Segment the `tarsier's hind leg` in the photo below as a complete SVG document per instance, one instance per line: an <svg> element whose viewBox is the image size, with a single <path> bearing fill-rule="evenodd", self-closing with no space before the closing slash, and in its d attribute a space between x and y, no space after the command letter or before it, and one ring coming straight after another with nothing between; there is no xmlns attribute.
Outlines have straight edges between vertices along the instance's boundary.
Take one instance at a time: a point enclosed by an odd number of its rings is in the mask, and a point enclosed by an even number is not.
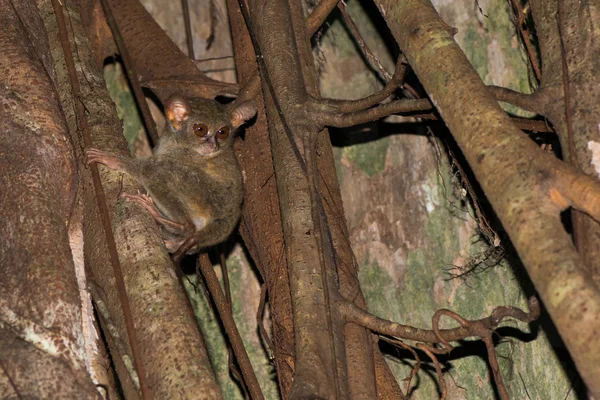
<svg viewBox="0 0 600 400"><path fill-rule="evenodd" d="M168 219L164 217L156 207L151 197L145 194L139 194L135 195L124 193L119 196L130 202L133 202L141 206L148 211L155 220L166 228L170 231L176 233L183 233L189 229L189 228L186 224L182 224Z"/></svg>
<svg viewBox="0 0 600 400"><path fill-rule="evenodd" d="M180 247L173 253L172 258L177 265L186 254L195 252L204 248L218 244L225 240L231 233L234 227L222 220L215 220L210 223L203 229L189 236L182 241Z"/></svg>

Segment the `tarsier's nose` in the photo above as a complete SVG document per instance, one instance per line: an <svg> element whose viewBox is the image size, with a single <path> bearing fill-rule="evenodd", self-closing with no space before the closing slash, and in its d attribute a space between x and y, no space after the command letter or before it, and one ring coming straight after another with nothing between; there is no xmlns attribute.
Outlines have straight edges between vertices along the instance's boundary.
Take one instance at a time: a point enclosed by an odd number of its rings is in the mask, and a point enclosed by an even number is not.
<svg viewBox="0 0 600 400"><path fill-rule="evenodd" d="M218 150L219 146L218 142L215 135L211 135L208 139L205 144L206 147L212 151L214 151Z"/></svg>

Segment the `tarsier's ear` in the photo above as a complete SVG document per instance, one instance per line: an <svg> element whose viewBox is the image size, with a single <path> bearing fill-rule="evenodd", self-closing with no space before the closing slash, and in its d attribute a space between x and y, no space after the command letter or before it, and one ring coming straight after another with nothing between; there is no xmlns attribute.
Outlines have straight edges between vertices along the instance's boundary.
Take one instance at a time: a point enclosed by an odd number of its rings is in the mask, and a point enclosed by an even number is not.
<svg viewBox="0 0 600 400"><path fill-rule="evenodd" d="M237 128L255 116L257 112L257 107L256 103L252 100L241 103L230 110L230 114L231 122L233 129Z"/></svg>
<svg viewBox="0 0 600 400"><path fill-rule="evenodd" d="M186 100L179 94L175 94L170 96L165 103L165 113L166 117L171 124L176 130L180 130L182 125L189 117L191 110L190 106Z"/></svg>

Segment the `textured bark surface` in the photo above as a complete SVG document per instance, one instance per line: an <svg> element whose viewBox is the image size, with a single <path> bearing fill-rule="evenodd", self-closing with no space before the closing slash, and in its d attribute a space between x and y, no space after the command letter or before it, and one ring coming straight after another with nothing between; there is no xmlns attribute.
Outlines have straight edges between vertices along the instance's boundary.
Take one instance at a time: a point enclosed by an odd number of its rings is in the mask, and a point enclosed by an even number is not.
<svg viewBox="0 0 600 400"><path fill-rule="evenodd" d="M193 399L200 390L206 398L218 398L222 395L213 375L208 356L191 308L165 249L158 229L153 219L139 208L116 199L121 192L136 193L139 188L130 178L101 167L104 188L111 213L111 222L116 241L133 314L136 331L151 390L157 398L171 398L175 395ZM130 396L135 396L136 389L131 377L131 362L121 310L107 253L103 230L99 218L95 194L90 185L89 170L85 167L82 171L84 210L85 257L89 267L89 280L103 327L111 332L108 342L125 391ZM70 26L78 40L76 50L72 50L85 76L79 78L86 108L89 112L88 121L94 146L117 154L128 155L127 146L122 134L122 128L96 62L100 58L92 54L79 19L76 6L68 2L69 8ZM69 92L63 93L63 104L72 132L77 132ZM56 31L49 20L46 31ZM60 52L60 45L55 37L54 47ZM82 156L78 145L78 157Z"/></svg>
<svg viewBox="0 0 600 400"><path fill-rule="evenodd" d="M253 125L247 129L243 144L238 146L239 162L244 172L245 182L244 206L240 228L240 232L249 251L262 275L269 293L269 305L271 324L273 349L277 371L277 378L282 398L288 398L292 385L293 379L295 351L294 346L293 314L287 270L287 260L284 256L284 245L280 210L266 116L263 108L259 111L257 119ZM245 84L256 69L255 55L237 0L228 0L228 6L231 22L233 42L240 83ZM257 101L262 107L263 99L260 95Z"/></svg>
<svg viewBox="0 0 600 400"><path fill-rule="evenodd" d="M597 23L600 17L600 4L596 1L584 2L570 1L562 2L560 20L558 20L558 2L532 1L532 7L536 30L540 39L540 54L543 61L542 79L536 96L544 108L544 113L557 129L564 159L589 175L599 177L600 173L600 117L600 76L597 72L600 68L600 28ZM573 225L574 234L577 247L596 284L600 284L600 224L584 214L575 211ZM565 108L565 98L561 43L561 32L564 48L569 85L569 113L572 121L570 127L567 126L567 114Z"/></svg>
<svg viewBox="0 0 600 400"><path fill-rule="evenodd" d="M274 365L282 397L402 398L397 383L410 374L409 353L387 358L397 377L394 381L373 337L364 328L346 324L329 302L333 293L366 308L360 281L372 313L427 329L436 310L444 306L472 319L487 315L493 305L522 305L531 287L520 288L519 264L488 268L497 255L494 248L477 242L477 227L439 141L407 124L366 124L346 135L336 130L332 141L341 147L332 154L328 136L318 130L305 106L309 98L319 94L301 6L296 2L255 0L254 21L274 88L263 82L270 128L268 133L263 113L237 144L237 154L244 170L247 197L240 231L269 292L268 333L274 342L274 360L266 358L257 331L256 315L260 286L240 247L227 242L235 316L266 398L277 398ZM97 395L84 369L79 304L68 247L64 248L65 225L75 204L76 170L82 156L77 120L50 1L37 1L42 17L24 1L16 6L0 0L8 25L3 52L27 67L9 70L4 79L12 84L24 73L28 83L5 93L5 129L28 140L0 139L7 162L0 164L1 177L10 190L0 200L17 205L1 233L8 238L0 257L27 257L27 268L5 267L11 279L0 284L0 315L0 344L10 363L0 356L0 389L7 393L47 390L29 386L38 381L22 374L34 343L34 354L67 337L76 336L65 354L74 366L68 371L44 363L67 398ZM448 29L423 0L405 2L379 1L379 7L420 79L449 126L510 236L593 392L597 372L593 332L597 327L598 293L590 278L595 272L593 224L575 222L575 233L591 274L584 272L557 215L573 196L584 198L598 189L539 150L508 123L450 37ZM231 380L219 324L195 279L185 280L198 320L202 321L199 331L153 220L135 206L116 200L120 191L134 193L139 188L129 178L101 169L151 391L158 398L243 398L238 387ZM137 22L122 31L146 82L162 98L177 90L211 96L233 86L213 83L198 71L231 64L231 60L196 63L187 60L180 3L144 3L158 23L135 1L111 0L120 24L129 25L129 13ZM464 51L485 82L511 86L527 93L525 74L504 2L493 0L477 3L436 4L450 25L457 27ZM139 398L120 309L88 168L82 168L77 216L84 212L85 258L89 266L89 284L126 398ZM514 398L563 398L578 377L562 370L554 352L548 355L550 323L547 317L525 334L521 325L500 329L496 347L506 385ZM127 155L119 124L96 66L115 51L98 6L79 0L86 10L84 21L98 51L92 55L73 3L64 2L80 83L95 146ZM574 40L579 25L598 44L593 22L598 9L587 3L562 12L573 85L571 97L578 126L586 135L569 138L564 127L564 104L536 102L560 128L562 144L590 174L595 172L595 105L583 98L594 61L574 51L590 45ZM322 94L338 98L362 98L380 87L335 17L319 35L315 53ZM493 397L494 388L478 344L467 341L445 358L449 399ZM229 56L231 50L223 1L192 5L195 58ZM530 100L552 93L563 97L560 59L556 61L556 33L550 28L554 20L541 20L541 35L550 45L541 51L549 57L540 89ZM389 70L393 64L378 34L386 35L383 20L363 12L358 1L350 1L349 10L369 44ZM229 3L240 80L247 80L257 64L235 0ZM47 328L48 322L66 326L66 336L44 336L15 347L13 338L33 326ZM435 375L423 370L411 398L432 398L439 395ZM135 141L141 131L139 122L125 125L131 148L138 154L148 151L147 143ZM467 267L475 261L483 267L462 279L448 279L453 267ZM274 89L288 125L284 130L269 93ZM129 105L128 115L137 113L131 98L114 89L111 93ZM35 278L34 298L23 303L20 295ZM215 79L231 81L233 70L207 72ZM300 148L304 166L293 152L288 133ZM48 313L58 303L39 299L58 297L62 308ZM31 84L32 69L46 85ZM546 3L541 15L554 15L557 11ZM28 95L44 106L29 109ZM584 190L567 193L564 188L577 184ZM14 309L34 315L25 321ZM209 82L208 87L191 86L191 82ZM385 353L398 351L380 343ZM36 115L34 124L22 116ZM26 47L31 37L40 43ZM23 26L28 34L14 34ZM35 211L34 220L22 216ZM16 9L20 20L9 17ZM444 319L441 327L455 326Z"/></svg>
<svg viewBox="0 0 600 400"><path fill-rule="evenodd" d="M501 261L490 252L491 248L480 238L473 212L466 208L457 177L452 175L446 157L442 157L425 132L416 136L414 125L397 123L392 119L386 123L367 125L360 131L351 128L346 133L335 131L332 136L337 167L352 244L360 267L360 281L371 311L380 316L420 327L430 327L432 313L439 308L451 309L469 318L483 317L488 314L492 305L511 305L523 307L527 301L520 282L526 277L517 272L522 266ZM456 40L486 83L510 87L528 93L527 70L505 2L479 2L487 19L469 2L455 1L451 4L435 3L436 8L449 25L458 29ZM497 347L502 373L512 398L564 398L576 376L561 343L552 348L556 335L549 319L528 329L516 324L499 332L505 338ZM361 98L375 91L379 84L359 55L342 23L334 20L329 26L318 45L323 96L339 98ZM490 379L485 358L463 356L465 352L479 353L479 346L468 351L473 342L454 350L460 355L450 358L451 378L447 377L448 399L493 398L493 387L482 383ZM393 70L393 62L379 39L378 20L371 20L357 2L348 2L348 8L366 41L387 68ZM417 399L437 398L439 389L434 376L424 375L412 396ZM398 359L395 351L386 347L388 361L399 381L408 376L412 365ZM463 278L450 279L455 267L467 268L475 263L479 265L476 271ZM544 384L538 384L543 377L547 378Z"/></svg>
<svg viewBox="0 0 600 400"><path fill-rule="evenodd" d="M2 276L0 290L0 398L101 398L86 370L81 308L67 231L67 223L74 207L77 188L77 165L68 131L57 95L57 87L52 80L56 74L42 20L34 2L20 2L16 7L3 0L0 4L0 23L3 27L0 37L1 58L0 63L2 71L0 97L2 116L0 120L0 184L2 188L0 203L3 214L0 230L0 261Z"/></svg>
<svg viewBox="0 0 600 400"><path fill-rule="evenodd" d="M328 281L324 270L333 266L326 262L322 245L323 236L319 229L319 222L315 217L315 201L311 191L309 174L315 174L315 170L302 165L293 149L293 140L301 153L308 154L306 139L316 133L316 127L298 108L308 98L299 65L298 50L293 32L289 7L284 1L272 2L254 1L249 3L250 14L270 78L270 84L263 80L263 91L266 95L266 106L276 181L280 199L279 207L282 221L293 311L295 342L295 378L290 397L297 398L312 396L327 398L346 395L347 387L342 375L343 371L336 366L332 354L336 354L342 359L341 349L331 331L333 323L327 302ZM285 129L273 103L268 85L272 86L287 125Z"/></svg>
<svg viewBox="0 0 600 400"><path fill-rule="evenodd" d="M554 190L560 190L563 196L573 196L572 189L564 190L564 185L573 185L575 171L540 150L517 129L513 127L496 105L451 37L451 29L441 21L430 3L423 1L398 4L386 1L378 1L377 5L410 63L455 138L519 254L546 307L592 393L600 392L596 377L599 373L594 336L599 329L600 295L589 273L582 268L582 263L568 235L563 228L559 215L561 207L553 197ZM597 190L597 183L579 176L589 190ZM412 16L409 22L406 15Z"/></svg>

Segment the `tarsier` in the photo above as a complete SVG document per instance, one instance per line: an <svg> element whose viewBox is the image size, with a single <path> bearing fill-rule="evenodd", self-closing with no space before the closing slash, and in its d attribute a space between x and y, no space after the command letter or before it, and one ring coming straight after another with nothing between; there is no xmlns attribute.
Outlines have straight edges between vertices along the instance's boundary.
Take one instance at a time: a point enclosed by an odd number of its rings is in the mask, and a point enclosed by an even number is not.
<svg viewBox="0 0 600 400"><path fill-rule="evenodd" d="M166 247L177 262L184 255L223 242L232 232L240 218L243 195L242 175L233 150L234 131L256 114L256 104L251 101L234 106L225 106L211 100L200 100L188 101L178 95L173 95L165 102L165 114L168 120L167 127L151 157L144 159L134 159L119 156L96 149L87 149L87 163L97 162L133 177L145 188L147 194L120 194L126 200L137 203L146 209L161 226Z"/></svg>

